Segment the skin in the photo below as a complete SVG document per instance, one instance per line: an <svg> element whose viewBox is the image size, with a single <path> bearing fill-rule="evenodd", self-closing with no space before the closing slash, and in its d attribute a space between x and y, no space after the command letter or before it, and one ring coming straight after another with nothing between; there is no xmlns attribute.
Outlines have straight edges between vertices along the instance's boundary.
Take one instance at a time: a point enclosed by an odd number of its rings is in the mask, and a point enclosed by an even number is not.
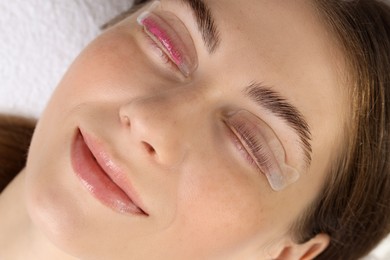
<svg viewBox="0 0 390 260"><path fill-rule="evenodd" d="M341 73L344 69L343 56L321 23L309 1L257 0L238 1L232 0L220 1L207 0L219 29L221 41L219 48L212 54L208 53L188 8L174 0L162 0L159 8L173 13L182 21L190 33L198 56L198 69L187 79L168 69L151 54L151 47L142 41L142 29L136 22L137 13L105 32L85 49L70 68L56 90L39 122L29 153L27 167L0 197L0 208L10 209L6 219L0 226L10 237L4 250L10 254L36 253L61 259L214 259L310 259L325 249L329 241L327 234L320 234L304 244L295 244L289 232L289 227L318 195L330 164L339 151L342 140L341 130L346 118L348 99L342 88ZM113 159L126 173L149 213L148 217L130 216L116 212L96 200L82 185L74 173L70 160L71 144L78 126L99 139ZM231 140L221 119L221 113L243 109L248 110L267 123L277 135L285 150L287 163L300 171L301 176L297 182L278 192L272 190L266 177L251 166ZM254 81L260 82L279 92L302 113L309 125L312 135L312 161L310 167L305 167L298 137L284 121L255 104L243 95L243 87ZM13 241L20 241L18 247L11 246ZM26 237L35 239L33 244Z"/></svg>

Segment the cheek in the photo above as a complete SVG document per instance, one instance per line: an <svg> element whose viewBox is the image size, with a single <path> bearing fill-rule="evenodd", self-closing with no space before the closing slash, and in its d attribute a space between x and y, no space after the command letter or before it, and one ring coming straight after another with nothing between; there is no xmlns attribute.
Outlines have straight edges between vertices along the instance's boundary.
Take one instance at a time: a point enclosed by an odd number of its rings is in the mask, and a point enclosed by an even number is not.
<svg viewBox="0 0 390 260"><path fill-rule="evenodd" d="M74 106L81 103L96 102L110 102L127 101L133 98L153 93L164 84L158 74L156 68L141 50L137 41L131 34L121 32L116 29L103 34L95 40L78 56L65 75L56 90L53 97L57 103L63 103L67 106Z"/></svg>
<svg viewBox="0 0 390 260"><path fill-rule="evenodd" d="M70 166L65 162L63 154L67 154L66 148L67 144L65 140L58 142L63 144L62 146L54 145L52 137L56 135L51 131L48 132L44 131L46 126L41 124L37 130L30 148L26 169L26 203L29 214L35 226L39 228L51 241L58 245L63 245L65 241L71 241L67 238L76 232L75 227L83 225L77 216L81 209L80 200L76 195L78 191L74 189L73 179L67 177L71 171ZM63 133L57 133L59 137Z"/></svg>
<svg viewBox="0 0 390 260"><path fill-rule="evenodd" d="M202 167L193 167L189 169L183 174L179 192L178 212L180 213L181 226L186 232L190 233L193 240L194 245L207 247L213 246L213 252L230 252L235 249L246 246L251 241L256 240L258 246L264 242L275 236L275 232L278 232L279 228L273 225L274 214L275 212L269 201L270 197L269 191L260 185L258 181L253 181L252 176L247 173L239 172L235 166L208 163L206 166L203 162ZM198 250L208 250L203 247ZM274 222L279 224L283 222Z"/></svg>

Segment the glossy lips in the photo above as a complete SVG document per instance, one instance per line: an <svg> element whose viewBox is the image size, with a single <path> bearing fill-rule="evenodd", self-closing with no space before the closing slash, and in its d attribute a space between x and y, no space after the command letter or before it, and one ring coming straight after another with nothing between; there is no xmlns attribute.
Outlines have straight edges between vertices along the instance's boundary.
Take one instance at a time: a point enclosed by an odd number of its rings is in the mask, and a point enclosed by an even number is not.
<svg viewBox="0 0 390 260"><path fill-rule="evenodd" d="M76 174L85 188L97 199L105 205L118 212L123 213L148 216L148 215L144 210L139 207L139 201L135 202L136 195L133 190L130 184L118 167L114 164L110 158L92 139L78 131L72 145L71 156L72 165Z"/></svg>
<svg viewBox="0 0 390 260"><path fill-rule="evenodd" d="M145 10L137 19L138 23L143 26L146 34L159 46L160 46L182 73L186 77L190 76L197 68L197 56L193 41L188 31L182 22L172 14L167 12L161 12L160 15L155 14ZM165 20L159 15L169 18ZM169 21L169 23L165 21Z"/></svg>

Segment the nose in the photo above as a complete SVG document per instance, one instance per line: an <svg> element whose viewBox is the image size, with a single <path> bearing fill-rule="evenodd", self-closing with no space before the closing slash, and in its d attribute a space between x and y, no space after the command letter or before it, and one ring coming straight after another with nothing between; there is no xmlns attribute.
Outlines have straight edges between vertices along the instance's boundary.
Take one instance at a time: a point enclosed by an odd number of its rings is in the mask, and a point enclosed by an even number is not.
<svg viewBox="0 0 390 260"><path fill-rule="evenodd" d="M199 129L206 124L205 123L209 109L207 109L207 100L199 93L193 90L183 88L179 89L172 89L151 95L133 99L120 107L119 113L121 125L126 130L126 134L135 144L138 149L136 151L140 152L147 156L152 157L154 161L166 167L173 167L183 161L189 150L194 148L196 141L203 130Z"/></svg>

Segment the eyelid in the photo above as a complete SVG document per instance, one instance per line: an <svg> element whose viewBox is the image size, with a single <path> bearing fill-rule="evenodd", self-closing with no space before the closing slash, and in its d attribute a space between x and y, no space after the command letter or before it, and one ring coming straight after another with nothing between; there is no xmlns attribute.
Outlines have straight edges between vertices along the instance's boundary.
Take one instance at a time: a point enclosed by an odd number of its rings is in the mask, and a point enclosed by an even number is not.
<svg viewBox="0 0 390 260"><path fill-rule="evenodd" d="M267 162L267 166L257 165L267 178L273 190L278 191L285 189L285 188L298 180L300 176L299 172L294 168L290 166L286 163L286 157L284 148L277 136L274 132L271 127L267 125L264 121L246 110L241 110L229 115L228 116L227 121L230 125L234 126L236 130L242 126L244 126L251 134L251 138L257 139L257 140L268 152L270 162ZM257 157L254 161L260 161ZM252 151L253 155L257 152ZM252 145L246 145L250 147Z"/></svg>
<svg viewBox="0 0 390 260"><path fill-rule="evenodd" d="M196 49L190 34L184 24L173 14L167 11L153 11L155 12L145 11L138 16L137 21L143 27L145 32L164 52L177 67L185 77L189 77L196 69L198 65Z"/></svg>

